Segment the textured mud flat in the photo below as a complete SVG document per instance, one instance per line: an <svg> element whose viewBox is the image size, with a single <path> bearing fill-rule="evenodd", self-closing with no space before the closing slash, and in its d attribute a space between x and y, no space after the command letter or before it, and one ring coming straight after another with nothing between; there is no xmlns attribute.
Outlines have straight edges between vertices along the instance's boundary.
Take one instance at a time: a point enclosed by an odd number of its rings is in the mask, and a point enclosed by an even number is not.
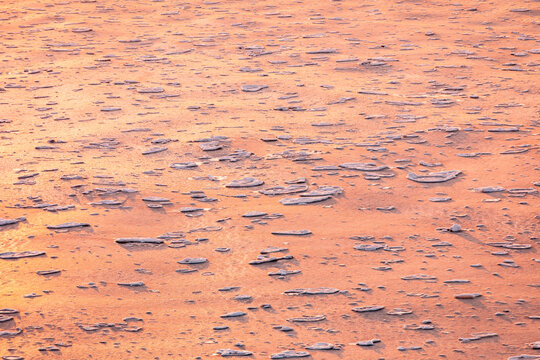
<svg viewBox="0 0 540 360"><path fill-rule="evenodd" d="M540 185L538 4L533 1L462 2L262 1L20 1L0 3L0 355L7 360L53 357L72 359L206 359L223 357L265 359L540 359L539 191Z"/></svg>

